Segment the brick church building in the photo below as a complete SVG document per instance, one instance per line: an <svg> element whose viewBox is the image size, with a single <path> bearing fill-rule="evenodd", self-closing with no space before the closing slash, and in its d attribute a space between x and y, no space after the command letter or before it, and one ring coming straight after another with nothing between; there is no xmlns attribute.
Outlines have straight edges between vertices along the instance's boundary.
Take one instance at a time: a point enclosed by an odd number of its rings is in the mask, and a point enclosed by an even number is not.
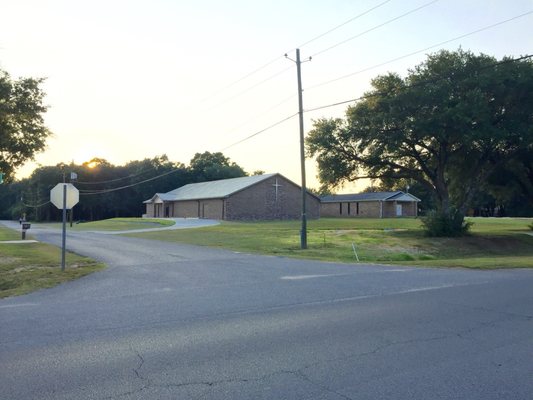
<svg viewBox="0 0 533 400"><path fill-rule="evenodd" d="M261 175L190 184L181 187L166 193L156 193L151 199L144 201L146 212L145 217L159 217L200 218L222 220L272 220L297 219L301 217L301 204L302 198L301 187L286 178L279 173ZM307 218L312 219L319 218L320 208L320 199L308 191L306 199Z"/></svg>

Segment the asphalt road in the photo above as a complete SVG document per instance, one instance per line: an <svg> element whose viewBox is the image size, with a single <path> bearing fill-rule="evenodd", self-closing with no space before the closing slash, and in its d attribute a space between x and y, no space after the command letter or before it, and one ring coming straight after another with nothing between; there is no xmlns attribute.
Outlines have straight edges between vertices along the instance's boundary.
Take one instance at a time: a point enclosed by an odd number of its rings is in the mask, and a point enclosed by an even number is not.
<svg viewBox="0 0 533 400"><path fill-rule="evenodd" d="M108 262L109 269L72 282L25 296L0 300L0 399L394 399L533 399L533 270L478 271L335 264L261 256L115 236L87 233L68 235L67 244L71 250ZM32 230L39 240L60 244L59 232Z"/></svg>

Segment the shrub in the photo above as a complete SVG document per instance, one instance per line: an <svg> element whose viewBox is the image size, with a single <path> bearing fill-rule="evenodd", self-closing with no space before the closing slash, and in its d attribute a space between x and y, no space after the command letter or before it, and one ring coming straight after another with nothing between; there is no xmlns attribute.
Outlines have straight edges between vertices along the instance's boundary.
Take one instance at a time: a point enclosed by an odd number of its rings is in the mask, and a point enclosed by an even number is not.
<svg viewBox="0 0 533 400"><path fill-rule="evenodd" d="M467 234L472 224L472 222L465 221L464 216L461 212L455 209L451 209L447 214L441 211L432 210L427 213L425 217L422 218L422 221L426 235L433 237L455 237Z"/></svg>

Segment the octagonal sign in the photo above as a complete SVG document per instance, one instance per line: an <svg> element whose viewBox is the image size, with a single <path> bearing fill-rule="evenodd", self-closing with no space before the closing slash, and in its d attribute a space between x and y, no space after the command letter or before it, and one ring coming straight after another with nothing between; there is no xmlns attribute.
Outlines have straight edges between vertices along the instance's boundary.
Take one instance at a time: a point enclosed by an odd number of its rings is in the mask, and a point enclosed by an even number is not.
<svg viewBox="0 0 533 400"><path fill-rule="evenodd" d="M66 201L65 208L70 209L79 202L79 193L78 189L69 183L59 183L51 190L50 195L50 201L59 209L63 209L63 187L66 186Z"/></svg>

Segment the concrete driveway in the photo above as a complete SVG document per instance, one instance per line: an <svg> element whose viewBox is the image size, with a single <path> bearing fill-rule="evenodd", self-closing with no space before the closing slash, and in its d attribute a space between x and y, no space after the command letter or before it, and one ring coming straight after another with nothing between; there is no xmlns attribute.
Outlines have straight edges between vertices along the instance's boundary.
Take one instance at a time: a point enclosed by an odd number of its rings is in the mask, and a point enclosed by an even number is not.
<svg viewBox="0 0 533 400"><path fill-rule="evenodd" d="M169 230L188 229L205 227L218 225L221 221L208 219L188 218L165 218L175 222L175 225L160 227L118 231L84 231L84 232L104 234L107 235L114 235L128 233L137 233ZM15 230L20 230L20 225L18 221L13 221L1 220L0 224ZM33 223L29 233L39 230L50 230L51 228L42 226L37 223ZM68 232L69 236L70 232Z"/></svg>

